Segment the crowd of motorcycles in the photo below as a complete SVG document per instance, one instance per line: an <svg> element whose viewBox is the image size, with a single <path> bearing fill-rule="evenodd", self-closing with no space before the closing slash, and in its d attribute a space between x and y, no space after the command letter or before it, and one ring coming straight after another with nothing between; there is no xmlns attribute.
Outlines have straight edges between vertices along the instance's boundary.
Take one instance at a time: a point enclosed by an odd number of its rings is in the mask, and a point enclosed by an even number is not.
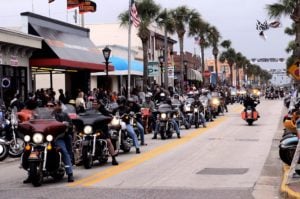
<svg viewBox="0 0 300 199"><path fill-rule="evenodd" d="M290 166L293 160L294 156L300 136L300 99L291 95L286 95L284 98L284 104L288 110L288 114L284 115L283 121L283 125L284 127L282 137L280 141L279 148L279 155L281 160L286 164ZM300 171L298 167L296 167L295 172L299 175L300 175ZM300 163L300 161L297 162Z"/></svg>
<svg viewBox="0 0 300 199"><path fill-rule="evenodd" d="M21 165L28 173L34 186L40 186L43 182L43 178L50 176L57 180L63 179L65 173L65 169L61 152L55 144L56 140L64 136L68 131L72 136L72 146L70 146L73 153L73 164L78 166L82 165L87 169L91 168L97 160L99 164L103 164L107 162L109 158L108 141L103 136L104 127L108 128L111 142L116 152L129 153L133 145L133 138L130 137L126 129L126 124L122 121L127 120L132 125L138 138L140 138L140 133L136 125L138 118L142 121L144 127L145 133L153 133L157 125L158 135L163 139L171 138L175 132L173 121L175 120L179 128L183 128L188 129L193 127L198 128L201 126L205 127L205 122L199 118L204 117L207 122L213 121L217 116L222 115L227 111L227 103L242 102L242 98L238 98L235 96L222 97L221 92L215 92L205 91L200 95L194 92L188 94L184 96L175 95L171 100L171 105L164 102L156 103L154 109L142 107L140 112L136 113L132 112L121 115L117 112L113 115L109 116L102 115L94 106L82 113L77 113L74 105L70 104L63 104L63 111L68 114L72 122L60 122L54 119L53 114L53 108L49 107L39 107L33 110L23 109L18 112L15 108L7 110L3 107L0 112L1 126L0 149L0 161L4 160L8 155L12 157L21 157ZM112 110L119 106L117 103L107 103L105 108ZM198 100L201 103L193 103Z"/></svg>

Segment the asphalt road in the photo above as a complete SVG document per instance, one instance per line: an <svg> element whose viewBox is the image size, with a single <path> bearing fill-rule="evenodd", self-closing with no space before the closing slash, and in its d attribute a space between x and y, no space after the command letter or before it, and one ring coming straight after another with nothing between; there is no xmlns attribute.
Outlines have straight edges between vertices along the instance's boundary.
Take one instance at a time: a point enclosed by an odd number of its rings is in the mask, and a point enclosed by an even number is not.
<svg viewBox="0 0 300 199"><path fill-rule="evenodd" d="M47 198L85 198L165 198L176 199L203 198L207 199L262 198L279 198L277 186L257 186L263 182L266 171L265 163L270 162L270 151L274 137L278 131L283 107L282 101L262 101L257 109L262 117L250 127L239 117L242 106L237 104L229 106L229 113L219 117L216 121L208 124L208 128L182 130L182 139L175 138L168 140L151 140L152 135L146 135L147 146L141 148L142 154L135 154L135 149L129 154L122 154L117 157L120 164L116 166L111 166L111 160L105 165L95 165L87 171L82 166L74 169L75 182L71 184L66 183L66 179L55 183L50 179L45 179L45 183L40 188L35 188L30 184L21 184L26 177L26 172L19 168L20 161L8 159L0 163L0 199L23 198L34 198L38 199ZM277 156L273 157L275 164L280 163Z"/></svg>

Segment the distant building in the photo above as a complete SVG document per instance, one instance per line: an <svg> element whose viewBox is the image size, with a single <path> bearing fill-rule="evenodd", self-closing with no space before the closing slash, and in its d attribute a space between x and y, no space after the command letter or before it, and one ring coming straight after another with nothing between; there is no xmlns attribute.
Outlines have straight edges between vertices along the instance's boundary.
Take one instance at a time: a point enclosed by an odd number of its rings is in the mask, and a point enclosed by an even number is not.
<svg viewBox="0 0 300 199"><path fill-rule="evenodd" d="M270 80L271 84L272 84L276 86L282 86L288 84L292 83L291 82L291 78L287 75L286 69L271 69L267 71L271 74L272 74L272 79Z"/></svg>

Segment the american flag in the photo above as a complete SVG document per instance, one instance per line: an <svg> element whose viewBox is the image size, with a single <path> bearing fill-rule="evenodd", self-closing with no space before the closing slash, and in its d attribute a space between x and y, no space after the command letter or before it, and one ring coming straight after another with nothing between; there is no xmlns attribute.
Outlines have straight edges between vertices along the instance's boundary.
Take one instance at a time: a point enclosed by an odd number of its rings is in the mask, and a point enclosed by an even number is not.
<svg viewBox="0 0 300 199"><path fill-rule="evenodd" d="M140 25L141 21L140 17L138 15L137 9L135 4L134 0L133 0L131 6L130 15L131 13L131 20L135 27L138 27Z"/></svg>

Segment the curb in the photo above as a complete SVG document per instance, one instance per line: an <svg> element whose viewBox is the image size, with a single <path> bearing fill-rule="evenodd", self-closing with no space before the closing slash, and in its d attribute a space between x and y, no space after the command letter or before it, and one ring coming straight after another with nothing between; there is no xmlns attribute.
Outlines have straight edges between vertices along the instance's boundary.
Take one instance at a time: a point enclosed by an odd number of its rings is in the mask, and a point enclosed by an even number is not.
<svg viewBox="0 0 300 199"><path fill-rule="evenodd" d="M281 191L284 195L285 196L287 197L285 198L294 199L300 199L300 192L297 192L295 191L287 185L286 184L288 176L288 174L290 166L286 165L284 165L283 168L283 177L281 185Z"/></svg>

